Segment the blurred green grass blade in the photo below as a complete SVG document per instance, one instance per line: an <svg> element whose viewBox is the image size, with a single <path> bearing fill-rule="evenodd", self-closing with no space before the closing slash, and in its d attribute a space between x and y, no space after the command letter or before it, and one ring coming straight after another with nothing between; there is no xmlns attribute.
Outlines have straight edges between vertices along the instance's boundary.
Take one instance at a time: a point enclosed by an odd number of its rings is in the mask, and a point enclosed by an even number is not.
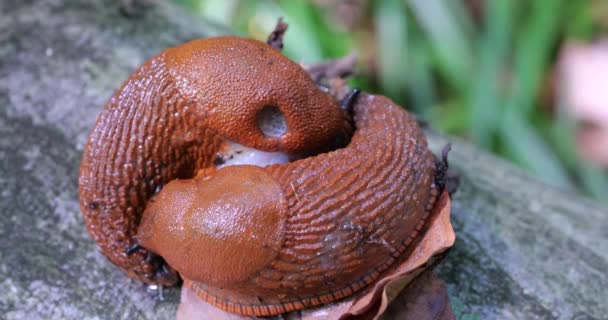
<svg viewBox="0 0 608 320"><path fill-rule="evenodd" d="M480 48L481 54L479 66L472 89L470 121L472 139L483 148L490 149L498 127L501 116L503 99L500 95L503 75L506 70L504 63L508 58L510 52L513 23L516 2L510 1L490 1L486 3L484 18L485 32L480 39Z"/></svg>
<svg viewBox="0 0 608 320"><path fill-rule="evenodd" d="M500 136L508 156L523 167L533 173L546 182L561 187L570 188L571 184L566 171L559 159L540 134L516 109L505 110L503 121L500 128Z"/></svg>
<svg viewBox="0 0 608 320"><path fill-rule="evenodd" d="M446 133L464 135L468 129L468 114L467 114L464 100L454 99L442 105L438 105L431 109L427 118L432 125L441 131Z"/></svg>
<svg viewBox="0 0 608 320"><path fill-rule="evenodd" d="M407 38L407 19L404 12L404 8L400 0L377 1L374 10L374 22L376 42L377 62L380 83L385 92L392 98L399 103L403 102L403 92L406 86L406 72L408 55Z"/></svg>
<svg viewBox="0 0 608 320"><path fill-rule="evenodd" d="M507 104L509 108L514 108L526 115L533 111L537 94L541 84L542 79L550 62L550 57L551 51L558 39L560 28L559 23L562 17L563 1L559 0L538 0L527 3L531 8L522 30L520 30L515 53L515 72L514 91L512 96Z"/></svg>
<svg viewBox="0 0 608 320"><path fill-rule="evenodd" d="M578 168L577 173L581 180L581 183L585 191L595 198L605 203L608 203L608 174L602 169L589 164L583 164Z"/></svg>
<svg viewBox="0 0 608 320"><path fill-rule="evenodd" d="M289 24L289 30L285 38L285 49L288 55L297 61L303 59L305 63L309 64L330 58L335 58L345 56L351 52L353 45L353 39L352 35L334 30L323 18L322 7L300 0L295 1L281 1L280 6L284 10L286 22ZM288 45L291 49L287 50Z"/></svg>
<svg viewBox="0 0 608 320"><path fill-rule="evenodd" d="M595 30L595 25L590 13L589 0L570 0L566 5L565 11L569 13L570 18L565 20L566 28L566 38L573 38L583 40L591 40Z"/></svg>
<svg viewBox="0 0 608 320"><path fill-rule="evenodd" d="M509 156L545 181L563 187L570 187L571 183L565 168L556 154L544 140L542 136L529 120L536 105L538 91L550 62L551 50L558 39L562 5L562 0L539 0L526 3L529 7L522 27L518 34L514 62L513 92L505 104L504 115L500 134L501 140L504 144Z"/></svg>
<svg viewBox="0 0 608 320"><path fill-rule="evenodd" d="M406 87L411 99L411 109L423 119L427 119L431 109L435 107L436 91L431 68L432 68L429 56L429 53L424 41L413 25L411 26L408 38L409 39L407 60L406 79Z"/></svg>
<svg viewBox="0 0 608 320"><path fill-rule="evenodd" d="M411 9L417 21L428 38L436 56L439 70L448 81L452 87L458 90L465 90L469 83L474 57L472 47L467 38L463 29L462 24L458 20L459 16L450 11L446 0L410 0L406 2ZM458 2L462 5L460 0L451 0L454 2Z"/></svg>
<svg viewBox="0 0 608 320"><path fill-rule="evenodd" d="M376 3L374 10L375 33L377 41L377 61L380 83L384 91L397 102L420 115L425 114L434 103L434 85L432 77L428 51L422 38L414 23L408 18L402 0L389 0ZM406 93L411 103L406 103Z"/></svg>
<svg viewBox="0 0 608 320"><path fill-rule="evenodd" d="M205 1L200 1L197 7L199 14L213 22L220 23L226 25L231 25L234 14L239 2L238 0L203 0Z"/></svg>
<svg viewBox="0 0 608 320"><path fill-rule="evenodd" d="M284 51L288 56L296 61L303 61L308 64L321 61L324 57L318 36L318 28L320 27L315 21L315 14L313 5L305 1L299 0L293 1L279 1L279 5L284 14L283 18L289 25L289 30L284 40ZM274 20L273 27L276 22Z"/></svg>
<svg viewBox="0 0 608 320"><path fill-rule="evenodd" d="M172 1L179 5L195 12L199 15L201 13L200 9L203 3L207 1L208 0L174 0Z"/></svg>
<svg viewBox="0 0 608 320"><path fill-rule="evenodd" d="M442 4L447 7L447 10L451 13L459 27L462 33L463 38L467 46L473 50L476 46L475 42L478 41L478 33L476 24L470 10L463 0L458 0L457 1L451 0L443 0Z"/></svg>
<svg viewBox="0 0 608 320"><path fill-rule="evenodd" d="M321 48L322 54L325 59L330 58L338 58L350 54L354 46L354 35L345 31L338 30L338 25L332 25L332 21L328 21L329 17L323 11L323 7L319 6L311 6L311 18L313 23L316 27L315 32Z"/></svg>
<svg viewBox="0 0 608 320"><path fill-rule="evenodd" d="M558 113L558 116L553 119L542 117L537 121L541 130L545 131L548 141L553 147L556 153L566 168L571 171L575 171L579 165L580 159L576 150L575 125L570 119Z"/></svg>
<svg viewBox="0 0 608 320"><path fill-rule="evenodd" d="M352 76L347 78L346 80L349 87L354 88L359 88L363 91L370 92L378 92L378 90L377 83L372 81L372 80L369 76L361 74L355 74Z"/></svg>
<svg viewBox="0 0 608 320"><path fill-rule="evenodd" d="M543 118L539 126L547 132L547 136L559 157L567 168L578 180L579 188L586 193L599 200L602 200L608 203L608 174L601 169L594 166L581 158L577 149L576 134L576 123L569 115L564 112L566 106L562 106L563 101L558 101L558 111L555 118L551 119Z"/></svg>
<svg viewBox="0 0 608 320"><path fill-rule="evenodd" d="M248 28L250 23L253 19L254 14L258 7L257 3L253 1L239 1L234 13L232 21L230 25L235 31L242 35L247 35L249 32Z"/></svg>

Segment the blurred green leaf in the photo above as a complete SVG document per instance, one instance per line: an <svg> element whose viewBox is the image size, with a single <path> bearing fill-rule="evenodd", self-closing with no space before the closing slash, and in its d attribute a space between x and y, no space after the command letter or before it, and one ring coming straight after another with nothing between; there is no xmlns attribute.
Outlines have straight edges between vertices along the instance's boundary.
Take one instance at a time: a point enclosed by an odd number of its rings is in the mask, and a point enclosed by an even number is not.
<svg viewBox="0 0 608 320"><path fill-rule="evenodd" d="M469 47L472 52L475 49L479 34L478 29L472 15L470 8L465 4L466 0L465 1L461 0L442 0L441 4L446 7L446 9L453 17L453 19L457 24L463 38L464 43Z"/></svg>
<svg viewBox="0 0 608 320"><path fill-rule="evenodd" d="M200 14L200 10L199 9L201 6L205 1L203 0L172 0L176 3L181 6L185 7L194 11Z"/></svg>
<svg viewBox="0 0 608 320"><path fill-rule="evenodd" d="M549 119L545 117L539 117L536 122L539 126L539 129L545 132L546 139L552 146L566 168L570 171L574 171L579 165L580 160L576 149L575 130L574 123L565 117L559 117L556 119Z"/></svg>
<svg viewBox="0 0 608 320"><path fill-rule="evenodd" d="M239 3L239 0L207 0L199 2L196 8L201 15L214 22L223 24L228 25L232 22L233 16Z"/></svg>
<svg viewBox="0 0 608 320"><path fill-rule="evenodd" d="M514 108L519 110L522 114L527 115L532 112L535 106L535 101L545 73L549 65L551 50L557 42L559 33L559 24L561 17L563 0L539 0L526 3L531 7L526 16L522 30L520 30L516 47L514 71L513 93L507 104L507 108Z"/></svg>
<svg viewBox="0 0 608 320"><path fill-rule="evenodd" d="M445 0L409 0L407 3L411 9L416 19L428 38L436 56L439 70L444 76L452 87L462 91L466 89L469 83L470 75L475 57L472 46L466 36L462 22L458 21L459 16L452 13L447 5ZM463 5L461 0L452 0L450 6Z"/></svg>
<svg viewBox="0 0 608 320"><path fill-rule="evenodd" d="M566 36L572 38L583 40L590 40L592 37L595 30L594 22L589 13L590 9L588 0L572 0L567 2L565 11L569 13L569 18L563 20L566 24Z"/></svg>
<svg viewBox="0 0 608 320"><path fill-rule="evenodd" d="M555 153L544 140L536 128L531 125L528 117L535 107L539 89L547 68L551 50L557 40L562 0L539 0L527 3L530 8L523 26L519 33L516 45L513 84L513 92L507 100L500 129L500 136L510 157L545 181L565 188L571 185L567 172Z"/></svg>
<svg viewBox="0 0 608 320"><path fill-rule="evenodd" d="M405 72L406 80L406 88L411 101L407 107L415 112L423 119L428 118L432 108L436 103L436 90L432 72L432 66L430 56L429 49L420 32L416 25L411 24L408 30L408 38L409 42L408 47L407 64Z"/></svg>
<svg viewBox="0 0 608 320"><path fill-rule="evenodd" d="M320 61L324 58L321 46L321 42L318 36L320 26L317 24L314 10L306 1L299 0L293 1L280 1L279 4L284 13L284 19L289 25L289 35L284 38L284 50L287 55L296 61L303 61L306 63L312 63Z"/></svg>
<svg viewBox="0 0 608 320"><path fill-rule="evenodd" d="M454 99L444 104L435 106L429 114L428 119L433 125L441 130L441 131L452 134L464 134L468 129L467 125L469 122L468 115L465 111L466 105L463 100L458 100Z"/></svg>
<svg viewBox="0 0 608 320"><path fill-rule="evenodd" d="M389 0L376 3L374 14L375 29L376 33L379 76L380 83L387 94L397 102L420 115L426 114L434 103L435 95L428 50L424 41L415 25L411 22L406 14L404 5L401 0ZM411 103L406 103L406 96L410 98Z"/></svg>
<svg viewBox="0 0 608 320"><path fill-rule="evenodd" d="M505 150L510 158L523 167L536 175L547 183L566 188L572 187L569 179L566 171L559 159L542 137L536 128L532 127L528 121L523 116L514 109L505 110L500 132Z"/></svg>
<svg viewBox="0 0 608 320"><path fill-rule="evenodd" d="M374 12L375 33L377 52L378 57L377 61L380 83L388 95L399 102L403 102L403 93L406 86L406 74L408 53L407 40L407 29L406 18L404 14L404 8L400 0L388 0L386 1L377 2Z"/></svg>
<svg viewBox="0 0 608 320"><path fill-rule="evenodd" d="M581 180L584 189L591 195L597 199L605 203L608 203L608 175L605 170L589 164L579 166L577 173Z"/></svg>
<svg viewBox="0 0 608 320"><path fill-rule="evenodd" d="M348 85L353 88L359 88L364 91L371 92L377 91L378 89L376 84L372 82L370 77L366 75L356 74L353 76L348 78L347 81Z"/></svg>
<svg viewBox="0 0 608 320"><path fill-rule="evenodd" d="M608 202L608 174L603 170L585 161L580 157L577 149L576 134L576 124L570 117L559 110L564 110L564 107L559 107L555 119L541 119L540 127L547 132L547 139L555 149L559 157L571 173L578 178L582 191L598 199Z"/></svg>
<svg viewBox="0 0 608 320"><path fill-rule="evenodd" d="M501 94L506 67L505 63L509 55L511 47L511 34L516 2L510 1L491 1L487 3L485 15L485 32L482 36L480 42L481 59L479 67L472 90L471 105L471 136L475 142L487 149L491 149L493 139L497 133L498 124L501 118L503 100Z"/></svg>

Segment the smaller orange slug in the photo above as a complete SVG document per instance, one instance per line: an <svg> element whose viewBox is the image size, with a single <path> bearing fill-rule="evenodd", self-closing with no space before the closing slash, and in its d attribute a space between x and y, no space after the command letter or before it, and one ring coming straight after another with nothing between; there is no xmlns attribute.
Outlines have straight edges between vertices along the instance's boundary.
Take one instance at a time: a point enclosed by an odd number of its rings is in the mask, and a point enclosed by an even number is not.
<svg viewBox="0 0 608 320"><path fill-rule="evenodd" d="M206 301L224 310L245 315L269 316L329 303L361 292L406 257L425 230L429 216L443 187L443 168L437 168L422 131L412 116L387 98L362 93L353 104L353 117L331 96L317 86L302 68L265 43L236 37L220 37L193 41L165 51L145 63L121 87L102 112L85 148L80 175L80 200L88 230L107 257L133 277L147 283L171 285L180 277Z"/></svg>

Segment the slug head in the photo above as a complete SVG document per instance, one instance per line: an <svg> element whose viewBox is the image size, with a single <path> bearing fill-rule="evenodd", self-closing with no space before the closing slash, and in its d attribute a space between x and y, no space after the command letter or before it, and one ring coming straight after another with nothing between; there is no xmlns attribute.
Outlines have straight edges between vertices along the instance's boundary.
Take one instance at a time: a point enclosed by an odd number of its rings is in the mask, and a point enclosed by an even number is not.
<svg viewBox="0 0 608 320"><path fill-rule="evenodd" d="M205 120L205 125L228 139L250 147L265 151L280 151L292 154L297 154L326 149L334 146L334 141L342 139L350 133L350 127L347 115L331 96L321 91L301 67L270 46L260 41L235 37L220 37L218 38L196 40L168 50L163 54L164 60L176 81L184 84L181 88L183 96L192 101ZM271 124L266 123L267 118L273 119Z"/></svg>
<svg viewBox="0 0 608 320"><path fill-rule="evenodd" d="M147 207L137 233L138 243L164 257L183 277L217 286L231 286L250 277L273 260L280 250L283 241L286 221L287 207L281 188L271 176L261 168L254 166L243 165L225 167L209 177L171 181Z"/></svg>

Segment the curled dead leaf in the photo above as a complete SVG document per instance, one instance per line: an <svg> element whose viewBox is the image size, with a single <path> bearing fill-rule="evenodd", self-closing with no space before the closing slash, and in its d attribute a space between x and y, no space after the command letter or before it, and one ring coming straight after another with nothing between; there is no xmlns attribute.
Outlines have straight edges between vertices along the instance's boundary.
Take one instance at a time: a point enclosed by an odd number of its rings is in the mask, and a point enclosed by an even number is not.
<svg viewBox="0 0 608 320"><path fill-rule="evenodd" d="M409 284L390 304L380 318L383 320L396 319L437 320L451 320L455 318L450 306L446 287L443 281L432 271L426 270Z"/></svg>

